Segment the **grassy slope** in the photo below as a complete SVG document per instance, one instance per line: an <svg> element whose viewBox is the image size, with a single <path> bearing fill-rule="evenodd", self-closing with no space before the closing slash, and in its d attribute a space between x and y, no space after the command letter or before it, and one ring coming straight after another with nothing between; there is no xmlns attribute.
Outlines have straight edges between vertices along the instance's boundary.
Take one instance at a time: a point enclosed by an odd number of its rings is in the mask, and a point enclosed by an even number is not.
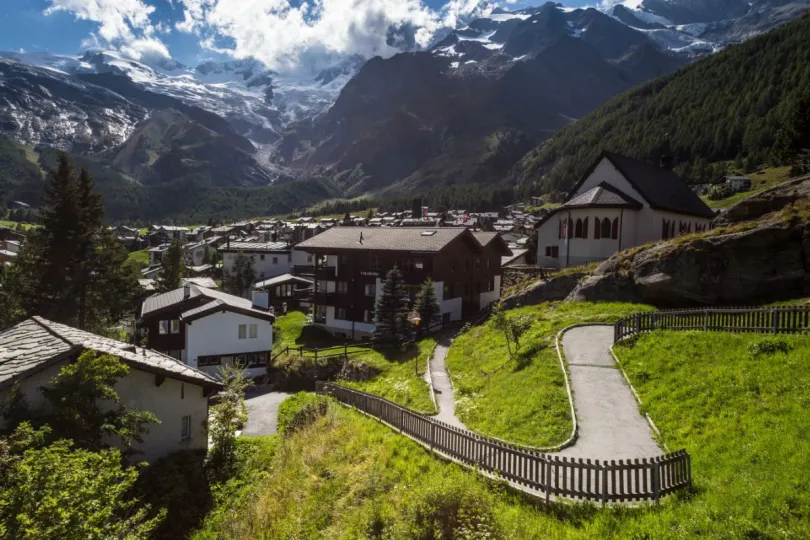
<svg viewBox="0 0 810 540"><path fill-rule="evenodd" d="M509 360L504 336L489 322L468 332L455 340L448 354L447 363L456 391L456 414L474 431L521 444L544 447L563 443L571 432L570 408L555 346L555 336L562 328L580 322L613 322L628 314L651 308L642 305L602 303L558 303L528 306L508 311L509 316L528 315L534 319L534 324L522 341L521 355L525 356L527 365L521 369L516 362Z"/></svg>
<svg viewBox="0 0 810 540"><path fill-rule="evenodd" d="M724 538L807 538L810 534L810 485L809 400L810 375L804 367L810 350L808 337L785 338L795 348L788 354L752 357L747 346L767 336L660 332L642 337L633 347L620 347L618 352L667 443L673 448L684 445L692 454L696 493L667 497L659 505L638 509L598 509L582 506L561 506L548 511L475 474L432 457L428 451L372 419L333 405L328 415L284 441L275 456L264 461L260 477L241 488L250 495L223 499L194 538L509 538L621 539Z"/></svg>
<svg viewBox="0 0 810 540"><path fill-rule="evenodd" d="M717 200L711 200L706 196L701 197L710 208L727 208L750 196L790 179L789 175L790 167L778 167L768 168L746 175L750 177L752 181L752 187L750 191L737 193L723 199Z"/></svg>
<svg viewBox="0 0 810 540"><path fill-rule="evenodd" d="M12 221L0 220L0 226L10 228L16 228L19 222ZM24 223L22 225L24 230L29 230L38 226L34 224Z"/></svg>
<svg viewBox="0 0 810 540"><path fill-rule="evenodd" d="M632 346L616 348L618 355L670 448L685 447L693 456L693 470L698 495L689 503L675 508L662 525L679 528L695 535L736 538L810 538L810 390L810 373L807 369L807 359L810 355L810 338L803 336L779 337L793 349L786 353L752 355L749 346L773 338L768 336L719 333L657 332L643 336Z"/></svg>
<svg viewBox="0 0 810 540"><path fill-rule="evenodd" d="M134 264L139 268L143 268L149 265L149 254L147 250L140 250L138 251L130 252L128 256L128 263L130 260Z"/></svg>
<svg viewBox="0 0 810 540"><path fill-rule="evenodd" d="M380 351L349 347L350 357L379 370L375 377L367 381L344 381L343 383L363 391L380 396L423 413L433 414L437 412L430 396L430 390L423 377L435 343L431 337L420 341L416 346L404 351ZM334 345L343 345L343 341L332 339L321 332L311 332L306 327L306 314L296 311L291 311L287 315L276 318L276 339L273 350L277 352L286 347L326 347Z"/></svg>

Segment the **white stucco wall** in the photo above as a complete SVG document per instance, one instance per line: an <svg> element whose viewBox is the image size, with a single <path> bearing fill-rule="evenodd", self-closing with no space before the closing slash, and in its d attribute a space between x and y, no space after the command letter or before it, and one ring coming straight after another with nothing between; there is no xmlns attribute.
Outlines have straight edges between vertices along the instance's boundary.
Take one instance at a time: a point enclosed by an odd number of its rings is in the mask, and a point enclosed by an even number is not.
<svg viewBox="0 0 810 540"><path fill-rule="evenodd" d="M291 260L291 254L285 253L258 253L244 252L245 257L250 257L253 261L254 272L257 279L268 278L288 273L291 273L292 264ZM223 268L225 272L232 272L238 253L223 253ZM276 263L272 262L274 258L278 259ZM260 260L263 254L265 260Z"/></svg>
<svg viewBox="0 0 810 540"><path fill-rule="evenodd" d="M305 266L314 264L314 255L300 249L294 248L291 253L292 257L292 265Z"/></svg>
<svg viewBox="0 0 810 540"><path fill-rule="evenodd" d="M336 307L332 306L328 306L326 312L326 318L325 329L332 333L345 333L347 338L351 340L352 334L352 329L354 326L354 335L355 339L359 339L363 337L367 337L372 335L376 326L375 324L358 321L353 322L349 320L336 319L335 314Z"/></svg>
<svg viewBox="0 0 810 540"><path fill-rule="evenodd" d="M143 436L144 442L134 447L144 453L138 455L137 459L152 463L170 453L185 449L207 448L207 435L205 423L208 415L208 400L203 395L203 388L197 385L172 379L167 377L160 386L155 386L156 374L130 367L129 374L119 380L115 387L123 405L129 408L148 410L155 414L161 422L160 425L150 424L148 433ZM64 363L62 362L21 380L20 388L31 408L38 408L45 405L45 400L39 388L48 385L51 378L57 375ZM182 441L182 418L187 415L191 415L191 439ZM0 390L0 400L7 400L10 389ZM4 425L4 420L0 417L0 425ZM110 440L111 445L118 441Z"/></svg>
<svg viewBox="0 0 810 540"><path fill-rule="evenodd" d="M217 311L200 319L195 320L186 325L186 362L193 367L197 368L197 360L198 356L237 354L242 353L271 351L273 343L272 326L270 322L238 313ZM238 328L240 324L257 324L257 338L238 339ZM252 368L247 370L247 375L251 377L266 374L266 366ZM199 368L203 371L214 374L218 371L218 366L204 366ZM249 325L246 330L249 337Z"/></svg>
<svg viewBox="0 0 810 540"><path fill-rule="evenodd" d="M538 265L551 268L577 265L608 258L617 251L644 244L662 240L662 230L663 220L667 219L691 223L693 233L696 225L707 225L711 220L702 218L652 209L638 191L628 182L608 159L604 158L597 166L572 197L586 192L604 182L609 183L643 204L642 210L618 209L574 209L557 213L541 226L538 231ZM561 219L568 219L569 213L574 225L578 219L589 217L588 238L559 239L559 223ZM594 238L595 218L612 220L619 217L621 225L620 236L616 239ZM546 246L558 246L559 258L554 258L545 256Z"/></svg>
<svg viewBox="0 0 810 540"><path fill-rule="evenodd" d="M500 297L501 285L501 276L494 276L494 290L490 292L481 292L480 297L479 309L484 309L488 305L493 302L497 301Z"/></svg>

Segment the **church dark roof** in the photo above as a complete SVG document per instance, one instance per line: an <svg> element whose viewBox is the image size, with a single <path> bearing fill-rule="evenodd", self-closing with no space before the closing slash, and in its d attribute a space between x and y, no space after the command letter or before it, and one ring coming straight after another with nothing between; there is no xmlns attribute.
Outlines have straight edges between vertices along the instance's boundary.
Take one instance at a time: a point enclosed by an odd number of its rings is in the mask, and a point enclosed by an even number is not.
<svg viewBox="0 0 810 540"><path fill-rule="evenodd" d="M617 188L603 181L597 186L586 192L576 196L570 199L560 206L564 208L624 208L641 209L643 205L638 201L623 192Z"/></svg>
<svg viewBox="0 0 810 540"><path fill-rule="evenodd" d="M652 208L667 211L711 219L716 215L689 187L673 170L660 167L656 165L617 154L613 152L604 151L571 192L575 192L590 175L603 158L607 158Z"/></svg>

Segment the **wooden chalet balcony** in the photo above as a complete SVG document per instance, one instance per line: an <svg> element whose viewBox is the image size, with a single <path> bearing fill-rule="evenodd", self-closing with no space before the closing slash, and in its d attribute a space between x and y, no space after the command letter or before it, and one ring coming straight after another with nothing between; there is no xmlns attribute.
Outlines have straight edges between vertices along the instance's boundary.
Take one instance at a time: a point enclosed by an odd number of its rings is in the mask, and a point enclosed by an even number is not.
<svg viewBox="0 0 810 540"><path fill-rule="evenodd" d="M293 271L295 275L306 276L311 276L317 279L334 279L336 275L336 267L319 267L311 265L293 265Z"/></svg>

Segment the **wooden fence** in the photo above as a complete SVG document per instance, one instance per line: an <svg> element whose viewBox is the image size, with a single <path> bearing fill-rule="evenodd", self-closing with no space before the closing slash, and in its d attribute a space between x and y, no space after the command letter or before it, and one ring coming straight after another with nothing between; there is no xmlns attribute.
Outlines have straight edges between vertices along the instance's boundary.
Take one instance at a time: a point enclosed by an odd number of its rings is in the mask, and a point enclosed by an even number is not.
<svg viewBox="0 0 810 540"><path fill-rule="evenodd" d="M810 332L810 307L759 308L741 307L718 308L662 311L639 313L621 319L614 325L614 343L642 332L660 329L774 333L772 334Z"/></svg>
<svg viewBox="0 0 810 540"><path fill-rule="evenodd" d="M271 355L270 365L278 358L283 355L288 355L294 353L300 356L306 356L314 358L316 361L320 358L322 359L347 356L351 352L358 352L361 350L375 350L388 347L405 346L416 342L417 336L413 336L405 340L397 343L382 342L371 340L364 342L355 342L321 348L303 347L305 346L293 347L288 346ZM448 323L438 322L427 329L422 337L427 337L428 335L442 330L456 328L460 326L460 321Z"/></svg>
<svg viewBox="0 0 810 540"><path fill-rule="evenodd" d="M403 407L382 398L320 380L317 384L317 392L331 396L341 402L382 420L394 428L431 448L466 464L497 475L514 483L543 493L548 502L550 495L602 503L646 501L658 501L662 496L691 486L691 463L689 454L684 450L651 458L605 461L564 457L539 452L478 435L449 425Z"/></svg>

